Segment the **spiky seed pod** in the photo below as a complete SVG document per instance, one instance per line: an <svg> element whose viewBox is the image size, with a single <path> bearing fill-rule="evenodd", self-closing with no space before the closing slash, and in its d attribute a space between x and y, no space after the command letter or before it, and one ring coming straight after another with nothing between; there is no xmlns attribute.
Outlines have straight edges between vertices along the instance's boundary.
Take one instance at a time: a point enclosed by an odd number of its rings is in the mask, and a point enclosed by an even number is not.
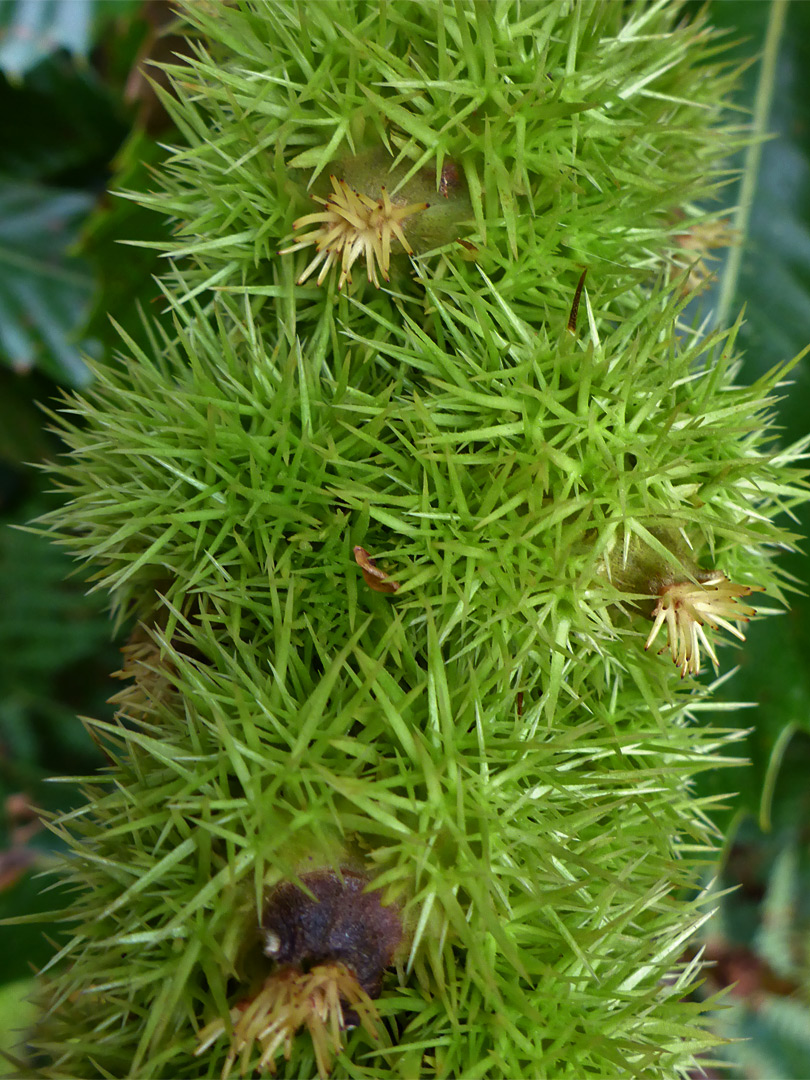
<svg viewBox="0 0 810 1080"><path fill-rule="evenodd" d="M773 550L796 542L774 517L807 497L796 463L805 446L775 451L770 411L789 365L744 388L735 384L734 330L705 338L684 328L680 287L654 288L655 273L697 213L691 202L719 184L734 135L714 127L732 73L716 63L714 38L677 5L397 3L190 5L190 16L204 33L190 66L174 68L179 100L168 103L189 141L147 201L178 220L177 266L163 284L176 326L152 347L100 368L95 388L58 421L72 453L57 473L73 503L48 523L77 556L90 560L116 611L134 613L156 632L172 688L117 725L92 724L110 746L111 772L62 829L70 845L74 929L46 990L51 1006L36 1038L50 1076L212 1077L238 1055L270 1056L287 1077L315 1076L350 997L346 956L319 964L315 1039L291 1034L310 986L298 963L269 974L255 940L257 914L311 866L339 872L350 850L412 929L402 980L383 985L378 1041L362 1027L342 1033L336 1075L384 1078L638 1075L654 1079L684 1074L710 1039L686 995L697 967L678 963L684 941L705 915L693 891L714 839L706 804L694 802L690 778L725 761L726 736L694 720L707 695L642 650L660 589L711 566L780 597L790 584L772 564ZM406 219L413 255L390 287L337 294L334 282L296 284L300 260L277 250L329 173L376 204L383 193L432 206ZM263 945L316 961L317 951L296 952L275 918ZM426 221L445 205L441 252L431 252ZM236 1031L200 1052L195 1032ZM584 266L578 326L567 332ZM475 263L463 260L456 237L474 246ZM233 1013L248 996L254 1007L244 1023ZM427 174L430 195L412 193ZM368 583L400 586L383 596Z"/></svg>
<svg viewBox="0 0 810 1080"><path fill-rule="evenodd" d="M632 307L638 298L637 281L649 278L679 251L678 241L693 220L711 224L718 214L705 206L728 179L727 158L746 135L726 123L722 104L738 74L702 18L680 19L670 4L550 3L537 9L480 4L456 9L443 3L400 0L383 16L350 0L343 4L188 4L187 16L200 34L190 61L166 67L176 91L161 97L189 143L174 152L154 192L134 197L177 222L177 239L167 250L176 257L194 256L182 275L185 286L238 287L254 295L274 295L284 279L275 257L307 201L331 173L376 202L384 185L391 198L430 203L423 237L417 220L407 236L416 253L446 247L446 261L459 264L458 235L474 245L476 261L525 320L535 325L566 310L583 264L600 278L613 305ZM400 296L423 300L417 281L397 282ZM407 185L429 177L428 189L416 194ZM451 209L449 222L432 227L427 223ZM441 259L429 258L431 273L444 273ZM465 269L468 282L479 281L473 264ZM225 54L214 43L228 40Z"/></svg>
<svg viewBox="0 0 810 1080"><path fill-rule="evenodd" d="M676 944L702 916L676 899L711 846L711 830L689 792L688 777L723 762L721 736L691 723L690 698L643 649L650 611L627 611L709 549L738 581L756 572L778 596L781 581L767 553L793 539L772 517L805 497L790 450L774 456L766 417L781 371L752 388L735 387L732 340L672 336L673 297L657 295L600 340L531 331L506 304L462 290L455 304L439 284L426 283L435 321L390 328L371 357L360 337L374 327L373 312L360 303L353 331L336 339L332 380L313 356L259 328L235 300L221 300L217 326L192 304L178 310L178 337L157 361L145 354L102 373L93 396L66 435L77 452L60 473L75 502L58 524L66 543L96 564L117 603L155 621L157 596L167 597L160 645L174 672L172 695L148 707L149 722L109 734L119 744L115 797L105 792L84 816L77 858L95 883L75 917L127 955L126 967L167 975L183 955L174 1004L145 989L149 1027L93 1050L109 1073L153 1076L164 1053L169 1076L221 1070L234 1045L218 1039L203 1056L166 1034L226 1020L247 990L231 982L256 910L244 894L294 876L300 847L334 855L336 826L368 858L374 881L401 897L412 933L406 988L388 987L382 1002L397 1024L397 1048L377 1047L378 1076L465 1075L483 1062L493 1077L561 1072L567 1060L596 1073L617 1054L642 1045L653 1075L663 1076L692 1053L682 1039L652 1048L656 1025L690 1023L679 1002L691 973L660 987L678 957ZM408 566L394 597L376 594L358 573L356 547ZM101 982L104 949L78 955L56 994ZM313 1043L306 1035L292 1038L287 1076L309 1075ZM115 995L92 1000L93 1021L120 1027ZM133 885L119 847L122 828L134 831ZM366 1031L346 1033L348 1057L369 1051ZM52 1023L89 1023L78 1003ZM196 986L203 975L213 989L201 1017ZM121 511L138 498L141 516L121 529ZM68 528L92 512L93 530ZM179 498L184 509L167 517L166 504ZM119 454L104 445L113 426ZM475 1017L475 1038L458 1034Z"/></svg>
<svg viewBox="0 0 810 1080"><path fill-rule="evenodd" d="M769 553L796 540L773 516L806 498L792 448L774 457L768 411L787 368L772 372L754 387L735 387L734 332L705 339L675 334L673 325L682 301L665 293L653 297L601 340L573 344L564 326L536 333L503 301L491 300L454 279L424 285L436 314L422 326L407 322L376 339L374 310L356 302L353 328L336 341L331 363L343 377L322 376L318 358L299 352L291 325L275 340L233 301L221 301L217 327L192 303L179 310L181 333L158 362L141 351L116 371L102 371L90 401L79 405L85 424L64 430L77 455L62 467L62 485L73 495L76 520L92 506L93 531L61 530L64 543L95 563L117 606L148 620L157 618L160 594L181 611L191 590L207 610L194 621L222 624L209 604L235 604L241 621L262 626L278 618L276 589L289 577L288 602L305 609L321 652L334 656L347 645L365 602L356 588L358 552L393 552L409 572L398 582L373 574L376 582L398 587L393 635L407 644L428 603L440 633L458 625L458 603L481 614L463 630L466 648L486 654L492 626L501 625L510 656L538 655L524 692L538 693L547 719L561 694L580 695L593 679L629 678L617 606L629 596L657 597L663 585L695 578L706 550L732 581L755 582L780 599L785 585ZM109 455L99 441L112 413L122 454ZM113 490L123 505L138 500L139 518L122 529ZM148 421L128 406L134 395L150 404ZM179 497L185 509L167 520L167 500ZM340 454L333 451L335 423L341 425ZM451 343L464 341L462 363ZM649 626L634 631L642 647ZM142 474L128 467L134 457L142 463ZM443 536L452 521L453 543Z"/></svg>

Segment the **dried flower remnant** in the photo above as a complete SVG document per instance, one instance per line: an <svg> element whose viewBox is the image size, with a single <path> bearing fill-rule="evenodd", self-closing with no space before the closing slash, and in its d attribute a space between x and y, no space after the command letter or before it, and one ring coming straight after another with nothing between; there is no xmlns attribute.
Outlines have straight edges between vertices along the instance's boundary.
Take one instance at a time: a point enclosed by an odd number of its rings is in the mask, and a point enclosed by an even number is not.
<svg viewBox="0 0 810 1080"><path fill-rule="evenodd" d="M339 290L348 279L350 283L353 263L365 256L368 279L379 289L378 269L384 279L388 281L392 242L398 242L407 254L413 250L404 233L402 223L406 218L427 208L427 202L399 206L394 204L383 185L380 198L376 200L354 190L349 184L333 175L331 179L333 191L327 198L312 197L326 207L323 211L301 217L293 223L294 230L310 225L316 226L311 230L297 237L293 245L279 252L283 255L314 244L317 253L297 280L300 285L320 266L317 284L322 284L331 267L340 263L341 269L338 285Z"/></svg>
<svg viewBox="0 0 810 1080"><path fill-rule="evenodd" d="M673 263L676 269L689 271L683 287L683 293L698 291L715 276L708 264L718 259L712 252L739 244L739 234L731 227L728 218L718 220L696 222L673 237L676 243L683 251L682 255L674 254Z"/></svg>
<svg viewBox="0 0 810 1080"><path fill-rule="evenodd" d="M380 993L384 973L403 937L398 907L381 905L379 892L365 892L369 880L362 874L345 868L339 873L321 870L300 877L305 889L286 881L273 889L263 915L264 954L278 965L255 995L239 1003L229 1012L232 1028L231 1045L221 1076L226 1080L237 1061L240 1075L245 1076L257 1067L252 1058L257 1043L261 1051L258 1068L274 1071L274 1060L281 1051L289 1060L296 1032L305 1027L311 1038L320 1077L328 1077L333 1057L341 1052L343 1031L360 1025L376 1040L378 1015L371 999ZM218 1017L198 1033L198 1057L228 1030L224 1020Z"/></svg>
<svg viewBox="0 0 810 1080"><path fill-rule="evenodd" d="M649 649L666 623L672 660L680 668L682 677L689 673L696 675L700 672L700 646L704 647L715 667L719 666L717 657L711 643L704 630L704 624L713 629L723 628L743 642L745 634L728 620L747 621L757 612L753 607L737 604L738 598L748 596L755 590L751 587L733 584L722 573L714 572L700 582L676 582L663 586L652 614L654 623L644 648Z"/></svg>
<svg viewBox="0 0 810 1080"><path fill-rule="evenodd" d="M122 669L112 673L112 677L127 682L126 686L107 700L117 706L116 717L126 716L132 719L143 719L153 713L157 703L166 699L174 688L173 678L175 671L173 663L168 659L161 656L160 648L143 626L138 624L121 650L123 660Z"/></svg>
<svg viewBox="0 0 810 1080"><path fill-rule="evenodd" d="M370 557L366 550L360 546L355 546L353 552L356 562L361 568L365 583L374 591L390 594L396 592L399 588L399 583L390 579L384 571L378 568L374 559Z"/></svg>
<svg viewBox="0 0 810 1080"><path fill-rule="evenodd" d="M231 1010L230 1017L233 1030L230 1049L221 1073L221 1080L226 1080L239 1058L238 1072L241 1076L252 1075L256 1068L275 1072L275 1059L280 1052L289 1060L296 1032L305 1027L311 1037L319 1076L323 1078L329 1075L333 1058L341 1052L343 1032L358 1021L372 1037L376 1039L378 1015L371 999L359 984L354 974L342 963L318 964L307 972L289 964L267 978L257 995L238 1004ZM225 1022L219 1017L198 1033L200 1043L195 1052L198 1057L226 1032ZM252 1063L253 1048L257 1043L262 1054L257 1064ZM345 1009L346 1005L351 1009L350 1019Z"/></svg>

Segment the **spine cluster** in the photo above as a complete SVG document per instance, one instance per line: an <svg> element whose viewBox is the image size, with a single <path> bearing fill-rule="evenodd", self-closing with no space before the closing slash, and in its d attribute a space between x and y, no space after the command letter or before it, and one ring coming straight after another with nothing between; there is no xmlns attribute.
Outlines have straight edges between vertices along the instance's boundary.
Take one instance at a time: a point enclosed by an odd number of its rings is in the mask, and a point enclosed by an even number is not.
<svg viewBox="0 0 810 1080"><path fill-rule="evenodd" d="M700 280L683 254L723 228L713 197L726 181L726 156L746 138L723 119L736 74L701 17L689 21L678 3L456 3L449 0L280 4L244 0L186 6L195 55L173 68L168 106L184 139L142 202L175 220L163 290L175 324L145 351L131 340L57 420L71 453L54 470L72 500L47 525L92 571L119 618L138 624L126 649L117 723L87 722L109 755L108 773L86 785L87 805L56 826L71 845L62 874L73 889L69 937L42 981L46 1010L36 1037L42 1076L224 1077L270 1070L289 1077L683 1076L712 1040L688 994L698 973L682 946L707 915L695 890L716 838L690 780L725 761L725 735L696 720L701 649L718 665L720 640L755 613L743 600L762 587L779 601L787 587L771 555L796 539L773 519L806 497L794 448L774 453L770 411L787 367L751 387L737 385L733 330L702 336L684 313ZM663 631L680 674L651 648Z"/></svg>

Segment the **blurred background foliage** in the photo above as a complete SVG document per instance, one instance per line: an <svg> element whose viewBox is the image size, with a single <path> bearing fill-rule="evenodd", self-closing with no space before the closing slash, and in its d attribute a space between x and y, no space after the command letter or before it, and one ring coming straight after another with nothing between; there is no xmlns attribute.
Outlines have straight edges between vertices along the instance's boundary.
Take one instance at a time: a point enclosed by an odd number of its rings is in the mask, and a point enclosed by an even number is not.
<svg viewBox="0 0 810 1080"><path fill-rule="evenodd" d="M156 216L107 190L140 190L175 135L142 68L144 61L165 59L184 45L172 32L172 10L165 0L6 0L0 7L0 917L49 908L56 903L37 871L46 870L57 843L31 809L69 810L76 789L47 778L88 773L103 761L76 715L110 716L119 658L101 598L86 594L87 586L63 552L34 534L8 528L33 520L53 501L36 465L60 450L37 403L51 402L61 387L82 387L92 379L85 357L111 357L117 341L108 312L137 339L142 338L141 309L160 319L157 259L144 248L120 247L119 239L158 240L169 228ZM716 776L701 774L697 794L712 796L737 788L714 812L725 843L714 872L719 910L690 952L703 948L712 961L705 990L729 987L728 1007L715 1015L718 1032L741 1040L722 1052L734 1075L771 1080L808 1080L810 1067L810 601L803 591L809 572L805 555L787 555L798 589L791 612L752 624L736 672L717 689L720 699L758 704L714 719L749 731L742 746L752 765ZM810 341L810 36L810 3L789 3L778 51L768 129L777 136L764 145L731 311L747 308L742 334L746 382L802 350ZM0 1048L9 1048L26 1022L24 998L31 970L45 963L52 950L49 925L4 929L0 975ZM753 56L762 49L774 5L768 0L712 0L711 21L727 31L732 54ZM810 356L798 366L778 408L787 443L810 428ZM751 66L739 103L752 109L760 86L760 64ZM796 530L810 537L810 508L804 508ZM707 1061L703 1075L727 1075Z"/></svg>
<svg viewBox="0 0 810 1080"><path fill-rule="evenodd" d="M34 466L60 452L39 403L52 403L61 388L83 387L92 379L84 357L111 356L117 339L108 312L138 339L142 333L140 309L155 310L157 259L145 250L120 247L119 237L157 238L168 230L158 217L107 193L110 189L148 186L148 169L164 154L157 141L170 126L140 68L143 60L165 58L180 43L170 35L171 6L161 0L8 0L0 6L0 916L51 909L57 902L38 872L47 868L57 845L31 809L68 810L77 797L73 785L48 778L92 772L104 762L77 715L111 716L107 700L118 687L109 675L121 666L102 597L92 594L66 554L39 536L8 527L28 523L54 502L47 479ZM49 923L37 928L3 929L0 974L0 1048L10 1048L26 1019L24 996L31 969L41 967L52 953Z"/></svg>
<svg viewBox="0 0 810 1080"><path fill-rule="evenodd" d="M729 1007L715 1016L718 1033L741 1040L721 1055L737 1066L732 1075L773 1080L810 1079L810 615L808 543L803 552L784 555L784 565L795 577L797 589L789 611L750 625L744 649L737 653L739 669L717 692L720 699L756 704L739 712L725 713L724 720L750 732L739 748L750 764L721 776L705 773L698 779L699 794L718 794L733 785L737 793L715 817L726 841L717 869L716 891L729 890L721 899L717 916L705 928L703 945L714 964L708 975L707 990L730 986ZM785 22L778 44L766 129L773 136L762 148L738 277L729 299L732 314L745 307L745 322L738 341L745 357L741 378L747 383L810 345L810 4L804 2L715 0L709 6L713 25L728 31L734 56L757 55L762 51L770 18L784 14ZM777 410L786 444L810 431L810 354L795 369ZM749 68L739 102L753 109L760 86L761 64ZM810 508L806 504L797 515L796 532L810 538Z"/></svg>

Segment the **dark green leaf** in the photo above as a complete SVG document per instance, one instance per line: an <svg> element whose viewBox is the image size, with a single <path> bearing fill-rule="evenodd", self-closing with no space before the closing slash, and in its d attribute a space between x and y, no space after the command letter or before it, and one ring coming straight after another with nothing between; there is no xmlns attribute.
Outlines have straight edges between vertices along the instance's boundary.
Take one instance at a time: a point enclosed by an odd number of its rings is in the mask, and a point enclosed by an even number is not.
<svg viewBox="0 0 810 1080"><path fill-rule="evenodd" d="M746 358L741 380L750 383L775 365L799 353L810 343L810 100L806 91L806 72L810 63L810 5L795 2L787 8L787 23L779 45L772 105L766 129L777 136L763 147L741 267L731 307L732 314L744 306L747 320L738 339ZM738 771L735 780L741 790L739 806L758 814L765 779L776 742L788 723L810 732L810 599L798 594L785 617L765 620L751 626L739 673L726 685L727 698L757 702L756 708L739 715L740 726L755 728L747 746L754 769ZM711 8L712 21L743 41L736 50L741 56L763 46L772 5L768 3L714 3ZM803 360L794 371L779 410L785 445L807 434L810 393L810 359ZM801 583L808 579L807 560L805 554L786 554L782 562ZM750 70L746 85L747 104L753 109L757 88L757 68ZM799 509L797 531L810 536L810 507Z"/></svg>
<svg viewBox="0 0 810 1080"><path fill-rule="evenodd" d="M88 371L81 358L76 336L86 317L93 289L93 282L83 263L69 254L70 248L77 241L79 227L94 203L92 196L82 192L52 190L39 185L5 181L0 184L0 351L3 361L22 374L36 365L56 380L78 386L88 383Z"/></svg>
<svg viewBox="0 0 810 1080"><path fill-rule="evenodd" d="M105 184L111 160L126 134L127 126L124 108L91 68L77 65L64 54L57 54L39 65L20 83L13 83L0 74L0 175L19 180L33 180L68 188L88 187L100 192Z"/></svg>
<svg viewBox="0 0 810 1080"><path fill-rule="evenodd" d="M147 312L151 318L160 319L165 310L161 293L153 278L164 268L156 250L145 248L123 247L121 241L134 238L158 241L169 239L169 223L128 199L110 192L99 204L89 219L83 232L81 247L96 276L97 289L85 332L102 343L106 352L119 348L121 338L111 319L139 342L145 337L141 312ZM149 185L151 168L165 157L165 152L141 130L135 129L116 160L115 189L137 190Z"/></svg>

